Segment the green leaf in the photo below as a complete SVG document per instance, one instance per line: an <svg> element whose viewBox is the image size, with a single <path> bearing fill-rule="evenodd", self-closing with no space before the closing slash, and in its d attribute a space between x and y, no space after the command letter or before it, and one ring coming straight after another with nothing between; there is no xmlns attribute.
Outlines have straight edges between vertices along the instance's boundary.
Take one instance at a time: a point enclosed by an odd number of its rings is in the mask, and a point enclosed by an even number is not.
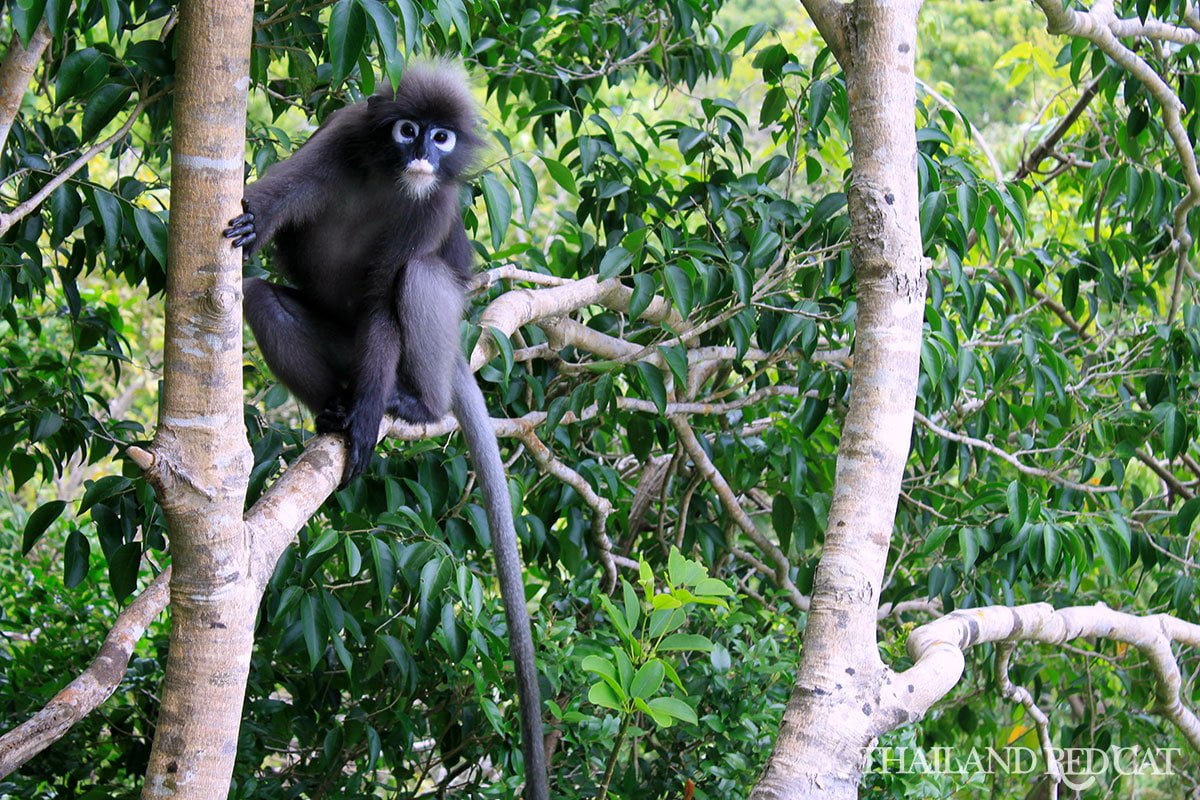
<svg viewBox="0 0 1200 800"><path fill-rule="evenodd" d="M1027 520L1029 505L1028 495L1024 487L1019 480L1013 480L1009 485L1007 491L1007 503L1009 513L1014 529L1020 529Z"/></svg>
<svg viewBox="0 0 1200 800"><path fill-rule="evenodd" d="M675 265L669 265L663 272L664 282L668 292L682 316L687 317L692 310L694 298L691 280L687 273Z"/></svg>
<svg viewBox="0 0 1200 800"><path fill-rule="evenodd" d="M339 635L332 635L330 640L336 655L344 670L349 676L353 671L353 658Z"/></svg>
<svg viewBox="0 0 1200 800"><path fill-rule="evenodd" d="M22 555L27 554L33 546L55 520L59 517L66 506L65 501L55 500L43 504L30 515L25 525L22 546Z"/></svg>
<svg viewBox="0 0 1200 800"><path fill-rule="evenodd" d="M634 319L639 318L653 300L657 286L651 275L640 273L633 277L634 287L630 303L630 317Z"/></svg>
<svg viewBox="0 0 1200 800"><path fill-rule="evenodd" d="M719 597L732 595L733 591L725 582L719 579L710 577L702 580L696 585L693 591L697 596Z"/></svg>
<svg viewBox="0 0 1200 800"><path fill-rule="evenodd" d="M787 104L787 97L783 88L776 86L768 90L765 95L760 110L760 127L765 127L779 120Z"/></svg>
<svg viewBox="0 0 1200 800"><path fill-rule="evenodd" d="M512 217L512 201L507 188L489 171L482 176L481 186L487 211L492 246L493 250L499 250Z"/></svg>
<svg viewBox="0 0 1200 800"><path fill-rule="evenodd" d="M1172 524L1176 535L1187 538L1191 533L1191 529L1195 520L1200 514L1200 496L1189 500L1182 505L1176 514Z"/></svg>
<svg viewBox="0 0 1200 800"><path fill-rule="evenodd" d="M968 527L962 527L959 531L959 538L960 552L962 552L964 573L970 574L977 560L980 548L979 538L975 529Z"/></svg>
<svg viewBox="0 0 1200 800"><path fill-rule="evenodd" d="M598 655L589 655L584 658L581 663L581 667L586 671L595 673L608 678L619 684L619 681L616 669L612 662Z"/></svg>
<svg viewBox="0 0 1200 800"><path fill-rule="evenodd" d="M515 363L514 351L511 341L505 332L497 328L488 326L487 330L501 355L504 367L502 373L506 385L513 372Z"/></svg>
<svg viewBox="0 0 1200 800"><path fill-rule="evenodd" d="M455 663L459 662L465 657L467 649L467 641L455 619L453 603L445 602L442 607L441 618L441 629L446 641L447 651Z"/></svg>
<svg viewBox="0 0 1200 800"><path fill-rule="evenodd" d="M94 214L103 223L105 246L106 250L115 250L120 240L123 218L120 199L110 192L94 187L89 194L90 205Z"/></svg>
<svg viewBox="0 0 1200 800"><path fill-rule="evenodd" d="M50 204L53 221L51 235L51 243L55 248L69 235L73 232L78 225L82 204L75 186L63 184L52 193L50 200Z"/></svg>
<svg viewBox="0 0 1200 800"><path fill-rule="evenodd" d="M128 489L132 484L129 478L119 475L109 475L88 483L78 509L78 514L82 514L95 504L121 493Z"/></svg>
<svg viewBox="0 0 1200 800"><path fill-rule="evenodd" d="M81 583L87 576L89 568L90 550L90 544L87 538L78 530L73 530L68 536L66 543L64 557L64 585L68 588L73 588Z"/></svg>
<svg viewBox="0 0 1200 800"><path fill-rule="evenodd" d="M603 281L623 273L632 262L634 256L625 248L618 245L607 250L602 258L598 268L598 277Z"/></svg>
<svg viewBox="0 0 1200 800"><path fill-rule="evenodd" d="M558 161L544 156L538 155L546 167L552 178L556 183L572 195L578 196L579 194L574 178L570 170Z"/></svg>
<svg viewBox="0 0 1200 800"><path fill-rule="evenodd" d="M366 21L362 7L353 0L339 0L334 6L330 18L328 40L333 85L340 84L349 74L357 61L365 41Z"/></svg>
<svg viewBox="0 0 1200 800"><path fill-rule="evenodd" d="M86 96L96 88L108 76L108 62L104 55L97 50L89 47L72 52L64 58L56 76L55 91L56 107L75 96L80 95Z"/></svg>
<svg viewBox="0 0 1200 800"><path fill-rule="evenodd" d="M453 565L450 559L443 556L436 556L425 563L421 570L419 582L419 601L416 630L414 636L414 642L419 648L432 632L438 621L437 615L441 608L440 595L453 576Z"/></svg>
<svg viewBox="0 0 1200 800"><path fill-rule="evenodd" d="M644 386L660 413L666 413L667 395L662 372L657 366L645 361L638 361L636 365Z"/></svg>
<svg viewBox="0 0 1200 800"><path fill-rule="evenodd" d="M784 494L777 494L773 501L771 511L772 525L780 544L781 550L786 554L790 552L793 535L793 531L795 519L795 512L790 497Z"/></svg>
<svg viewBox="0 0 1200 800"><path fill-rule="evenodd" d="M595 705L619 711L623 710L623 704L612 687L603 680L591 686L588 693L588 700Z"/></svg>
<svg viewBox="0 0 1200 800"><path fill-rule="evenodd" d="M618 669L618 673L621 687L628 692L631 688L634 676L634 671L632 663L630 659L623 649L617 648L613 648Z"/></svg>
<svg viewBox="0 0 1200 800"><path fill-rule="evenodd" d="M167 227L161 218L148 210L138 207L133 208L135 226L143 242L154 257L165 268L167 264Z"/></svg>
<svg viewBox="0 0 1200 800"><path fill-rule="evenodd" d="M347 575L352 578L357 576L361 570L362 562L362 556L358 547L349 535L343 540L347 569Z"/></svg>
<svg viewBox="0 0 1200 800"><path fill-rule="evenodd" d="M125 543L115 550L109 559L108 572L110 584L114 594L118 600L123 600L134 592L136 588L138 570L142 553L142 544L138 541Z"/></svg>
<svg viewBox="0 0 1200 800"><path fill-rule="evenodd" d="M528 225L537 202L538 196L538 185L532 169L523 161L513 159L512 165L516 180L524 221Z"/></svg>
<svg viewBox="0 0 1200 800"><path fill-rule="evenodd" d="M632 681L630 693L632 697L647 699L653 695L661 688L665 675L665 670L662 663L659 659L652 659L639 668Z"/></svg>
<svg viewBox="0 0 1200 800"><path fill-rule="evenodd" d="M631 630L635 630L640 617L641 607L635 591L632 586L628 581L622 578L624 613L628 625Z"/></svg>
<svg viewBox="0 0 1200 800"><path fill-rule="evenodd" d="M47 409L41 411L37 420L33 426L30 435L30 442L36 442L41 441L52 436L62 428L64 421L60 415Z"/></svg>
<svg viewBox="0 0 1200 800"><path fill-rule="evenodd" d="M665 637L656 648L660 651L693 651L710 652L714 645L708 638L698 634L674 633Z"/></svg>
<svg viewBox="0 0 1200 800"><path fill-rule="evenodd" d="M1164 421L1164 431L1163 436L1165 453L1167 460L1174 460L1187 446L1187 425L1184 416L1174 404L1163 404L1169 407L1165 408Z"/></svg>
<svg viewBox="0 0 1200 800"><path fill-rule="evenodd" d="M664 728L670 727L674 724L674 720L670 715L659 712L649 706L646 701L640 698L635 698L633 702L635 708L649 717L658 726Z"/></svg>
<svg viewBox="0 0 1200 800"><path fill-rule="evenodd" d="M652 698L648 703L649 707L656 712L693 724L698 724L698 719L693 709L685 702L676 698L666 697Z"/></svg>
<svg viewBox="0 0 1200 800"><path fill-rule="evenodd" d="M23 46L27 47L34 32L38 25L42 20L45 12L46 0L34 0L28 3L20 2L7 4L11 15L14 28L19 34Z"/></svg>
<svg viewBox="0 0 1200 800"><path fill-rule="evenodd" d="M730 654L727 648L719 644L715 644L710 654L710 663L717 672L722 673L726 672L731 669L732 663Z"/></svg>
<svg viewBox="0 0 1200 800"><path fill-rule="evenodd" d="M334 547L337 543L339 536L338 530L330 529L326 529L310 545L307 552L308 557L327 551Z"/></svg>
<svg viewBox="0 0 1200 800"><path fill-rule="evenodd" d="M324 648L324 641L317 624L317 598L311 594L307 594L301 604L300 609L302 632L309 658L309 670L313 669L319 661Z"/></svg>
<svg viewBox="0 0 1200 800"><path fill-rule="evenodd" d="M683 386L687 383L688 360L687 349L681 345L677 344L668 346L664 345L657 348L670 370L676 381L676 385Z"/></svg>
<svg viewBox="0 0 1200 800"><path fill-rule="evenodd" d="M818 79L809 86L809 105L808 112L810 128L817 128L824 119L829 108L832 98L832 89L827 81Z"/></svg>
<svg viewBox="0 0 1200 800"><path fill-rule="evenodd" d="M378 0L357 0L367 16L375 33L375 38L384 57L384 70L393 87L398 85L404 69L404 59L397 49L397 33L399 24L394 14Z"/></svg>
<svg viewBox="0 0 1200 800"><path fill-rule="evenodd" d="M81 129L81 140L88 143L99 134L114 118L124 106L132 93L132 88L118 84L108 84L101 87L90 95L82 116Z"/></svg>
<svg viewBox="0 0 1200 800"><path fill-rule="evenodd" d="M376 536L371 536L370 541L374 575L377 582L381 603L386 603L395 585L396 575L396 568L395 561L390 548L385 541Z"/></svg>

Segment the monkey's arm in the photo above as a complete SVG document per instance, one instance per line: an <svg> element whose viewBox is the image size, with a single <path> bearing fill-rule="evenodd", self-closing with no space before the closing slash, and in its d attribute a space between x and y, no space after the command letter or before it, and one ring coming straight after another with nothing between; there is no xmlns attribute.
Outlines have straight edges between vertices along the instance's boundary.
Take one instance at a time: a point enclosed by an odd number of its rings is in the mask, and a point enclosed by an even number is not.
<svg viewBox="0 0 1200 800"><path fill-rule="evenodd" d="M337 157L343 147L347 125L356 109L348 108L335 113L302 147L286 159L271 166L261 178L245 188L242 204L244 213L232 219L223 233L248 256L263 246L284 226L312 220L333 201L330 192L345 184L341 159Z"/></svg>

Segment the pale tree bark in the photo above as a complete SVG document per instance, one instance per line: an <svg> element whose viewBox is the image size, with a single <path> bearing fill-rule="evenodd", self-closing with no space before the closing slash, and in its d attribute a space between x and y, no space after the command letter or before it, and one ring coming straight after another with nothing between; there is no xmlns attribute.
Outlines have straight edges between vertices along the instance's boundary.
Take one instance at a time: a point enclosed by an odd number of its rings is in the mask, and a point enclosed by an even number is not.
<svg viewBox="0 0 1200 800"><path fill-rule="evenodd" d="M926 271L919 228L916 162L914 54L919 0L859 0L852 5L814 0L805 3L843 67L848 93L853 160L849 191L850 233L858 303L850 401L838 454L836 480L823 553L816 573L798 678L773 752L751 797L758 799L857 798L867 747L879 730L892 727L895 720L880 720L880 694L890 675L877 652L876 627L880 591L910 439L918 376Z"/></svg>
<svg viewBox="0 0 1200 800"><path fill-rule="evenodd" d="M172 553L170 642L159 717L142 797L206 800L227 797L233 768L259 595L243 513L248 474L253 463L243 424L241 284L240 254L220 235L225 222L240 208L253 0L197 0L181 5L174 106L164 376L158 426L150 452L130 450L155 487L168 525Z"/></svg>

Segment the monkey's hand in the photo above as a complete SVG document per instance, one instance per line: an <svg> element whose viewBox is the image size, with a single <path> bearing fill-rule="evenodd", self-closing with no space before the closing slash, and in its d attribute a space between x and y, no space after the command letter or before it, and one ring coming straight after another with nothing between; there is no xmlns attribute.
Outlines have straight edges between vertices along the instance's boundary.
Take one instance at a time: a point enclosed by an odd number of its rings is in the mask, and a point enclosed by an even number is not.
<svg viewBox="0 0 1200 800"><path fill-rule="evenodd" d="M344 437L347 449L347 458L339 488L343 488L356 477L364 473L369 466L375 449L383 412L373 413L361 403L353 403L352 398L336 397L316 417L316 429L318 433L340 434Z"/></svg>
<svg viewBox="0 0 1200 800"><path fill-rule="evenodd" d="M229 221L228 226L223 232L224 237L232 240L232 247L243 248L243 254L246 258L253 252L257 237L254 214L250 211L246 200L242 200L242 205L244 212Z"/></svg>

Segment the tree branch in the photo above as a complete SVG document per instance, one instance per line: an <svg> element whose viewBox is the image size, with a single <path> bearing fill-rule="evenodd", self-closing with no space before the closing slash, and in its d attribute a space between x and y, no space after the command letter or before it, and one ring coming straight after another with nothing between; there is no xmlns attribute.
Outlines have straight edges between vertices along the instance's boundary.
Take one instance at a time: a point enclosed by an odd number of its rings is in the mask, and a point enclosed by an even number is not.
<svg viewBox="0 0 1200 800"><path fill-rule="evenodd" d="M47 24L44 20L36 27L27 46L22 43L18 34L14 32L2 63L0 63L0 151L4 147L32 76L51 38Z"/></svg>
<svg viewBox="0 0 1200 800"><path fill-rule="evenodd" d="M779 588L785 591L791 601L798 609L805 610L809 604L808 598L800 593L790 577L791 563L785 554L759 531L752 520L737 500L731 487L701 446L694 431L682 415L669 415L668 420L676 431L677 438L699 471L713 488L726 511L737 526L773 564L774 581Z"/></svg>
<svg viewBox="0 0 1200 800"><path fill-rule="evenodd" d="M1158 102L1161 108L1164 128L1172 140L1188 191L1176 207L1173 216L1173 231L1177 270L1168 321L1177 317L1182 300L1182 274L1195 275L1188 256L1193 242L1187 227L1187 219L1191 209L1200 203L1200 177L1193 145L1182 122L1183 103L1159 73L1137 54L1120 42L1115 31L1121 29L1109 3L1097 3L1097 7L1087 12L1064 8L1061 0L1034 0L1046 17L1048 30L1053 33L1078 36L1088 40L1140 81Z"/></svg>
<svg viewBox="0 0 1200 800"><path fill-rule="evenodd" d="M1083 484L1060 477L1053 471L1026 465L1015 456L986 441L953 432L935 423L919 412L914 412L914 419L935 434L943 438L993 454L1011 465L1021 473L1045 479L1062 487L1088 493L1105 493L1117 491L1117 487Z"/></svg>
<svg viewBox="0 0 1200 800"><path fill-rule="evenodd" d="M32 196L7 213L0 212L0 236L6 234L13 226L38 207L60 186L76 174L94 157L127 135L145 108L151 103L163 96L166 92L159 92L138 103L123 124L116 132L87 150L51 179Z"/></svg>
<svg viewBox="0 0 1200 800"><path fill-rule="evenodd" d="M800 0L827 45L839 63L845 70L848 51L846 30L847 22L845 5L838 0Z"/></svg>
<svg viewBox="0 0 1200 800"><path fill-rule="evenodd" d="M64 735L70 728L111 696L121 682L134 649L149 625L165 607L169 598L169 579L171 573L169 567L157 577L132 603L119 613L92 663L78 676L57 693L44 707L27 720L0 737L0 778L4 778Z"/></svg>
<svg viewBox="0 0 1200 800"><path fill-rule="evenodd" d="M1084 89L1073 105L1052 130L1041 140L1021 163L1015 173L1014 180L1021 180L1033 173L1039 164L1055 149L1097 94L1100 81L1105 70L1101 71Z"/></svg>
<svg viewBox="0 0 1200 800"><path fill-rule="evenodd" d="M920 627L909 636L907 649L915 664L906 671L893 675L885 684L882 708L893 713L880 715L909 722L921 716L957 684L965 667L964 652L969 648L991 642L1036 642L1058 646L1078 637L1103 638L1131 645L1147 660L1154 677L1156 710L1177 726L1193 749L1200 751L1200 719L1183 703L1181 671L1172 649L1173 642L1200 649L1200 626L1165 614L1143 617L1116 611L1102 604L1056 610L1045 602L1014 607L996 606L956 611Z"/></svg>

